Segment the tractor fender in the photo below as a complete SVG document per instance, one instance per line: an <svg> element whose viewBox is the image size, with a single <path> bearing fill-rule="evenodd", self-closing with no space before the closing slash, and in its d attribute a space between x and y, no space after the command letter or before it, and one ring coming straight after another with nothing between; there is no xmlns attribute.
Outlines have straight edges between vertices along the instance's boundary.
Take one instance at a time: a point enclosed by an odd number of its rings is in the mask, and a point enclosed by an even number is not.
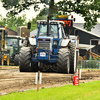
<svg viewBox="0 0 100 100"><path fill-rule="evenodd" d="M30 38L29 36L29 41L31 45L36 45L36 38Z"/></svg>
<svg viewBox="0 0 100 100"><path fill-rule="evenodd" d="M69 43L71 40L69 39L63 39L61 43L62 48L63 47L66 47Z"/></svg>

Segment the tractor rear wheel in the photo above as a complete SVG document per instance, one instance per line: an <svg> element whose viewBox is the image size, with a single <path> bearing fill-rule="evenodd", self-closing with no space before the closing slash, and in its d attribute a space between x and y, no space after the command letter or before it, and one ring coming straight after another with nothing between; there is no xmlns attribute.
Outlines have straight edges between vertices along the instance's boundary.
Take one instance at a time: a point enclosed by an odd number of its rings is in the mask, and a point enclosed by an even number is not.
<svg viewBox="0 0 100 100"><path fill-rule="evenodd" d="M14 58L14 64L15 66L19 66L19 54L16 54Z"/></svg>
<svg viewBox="0 0 100 100"><path fill-rule="evenodd" d="M70 63L69 59L70 61L69 57L69 53L70 53L68 48L62 48L60 49L59 49L57 61L57 72L61 72L66 73L68 74L70 69L70 64L69 61Z"/></svg>
<svg viewBox="0 0 100 100"><path fill-rule="evenodd" d="M73 42L71 43L70 44L70 73L74 74L76 69L74 67L74 61L75 49L75 43Z"/></svg>
<svg viewBox="0 0 100 100"><path fill-rule="evenodd" d="M30 72L31 70L31 48L29 47L22 47L20 51L19 60L19 68L20 72Z"/></svg>

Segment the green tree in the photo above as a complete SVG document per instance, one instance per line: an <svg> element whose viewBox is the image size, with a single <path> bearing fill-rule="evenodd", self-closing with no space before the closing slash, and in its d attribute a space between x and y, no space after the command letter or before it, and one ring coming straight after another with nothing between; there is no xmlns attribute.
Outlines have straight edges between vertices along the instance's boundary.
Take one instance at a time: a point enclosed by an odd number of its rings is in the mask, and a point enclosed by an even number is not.
<svg viewBox="0 0 100 100"><path fill-rule="evenodd" d="M36 18L32 18L34 19L28 21L31 23L31 27L30 32L36 29L37 27L37 21L36 23L37 19Z"/></svg>
<svg viewBox="0 0 100 100"><path fill-rule="evenodd" d="M0 16L0 25L6 26L7 27L13 30L17 31L17 27L19 26L23 26L26 25L26 15L24 14L21 16L17 16L10 14L6 14L6 18L2 18L4 17Z"/></svg>
<svg viewBox="0 0 100 100"><path fill-rule="evenodd" d="M32 31L36 29L37 27L37 20L46 20L47 18L47 16L46 15L42 15L38 14L36 18L34 18L28 22L30 22L31 23L31 27L30 31Z"/></svg>
<svg viewBox="0 0 100 100"><path fill-rule="evenodd" d="M4 25L4 19L2 15L0 13L0 25Z"/></svg>
<svg viewBox="0 0 100 100"><path fill-rule="evenodd" d="M67 15L65 14L69 15L73 12L77 13L75 14L81 14L79 15L83 17L85 22L84 24L84 28L89 31L91 31L91 28L95 27L93 26L97 24L97 18L99 18L100 16L100 0L64 0L60 1L60 0L59 1L58 3L55 3L55 0L37 0L39 1L35 0L1 0L3 3L3 7L7 9L8 10L10 10L10 13L17 14L26 9L30 9L28 8L33 5L35 11L37 11L41 8L39 8L39 4L43 4L44 5L44 9L47 9L48 6L49 8L48 14L56 12L58 14L62 14Z"/></svg>
<svg viewBox="0 0 100 100"><path fill-rule="evenodd" d="M54 11L52 10L51 9L55 8L54 7L54 0L1 0L3 4L3 6L6 10L10 10L10 13L17 14L26 9L29 10L27 9L31 9L29 7L33 5L34 10L37 11L40 9L39 5L41 4L45 5L44 6L45 9L47 5L48 7L49 5L50 9L50 11Z"/></svg>
<svg viewBox="0 0 100 100"><path fill-rule="evenodd" d="M100 18L100 5L99 7L100 3L100 0L65 0L58 2L56 5L57 9L58 7L57 11L58 13L63 14L71 14L72 12L76 12L74 13L78 14L84 18L85 23L84 24L84 28L89 31L90 31L92 30L90 29L95 27L93 26L97 24L97 18Z"/></svg>

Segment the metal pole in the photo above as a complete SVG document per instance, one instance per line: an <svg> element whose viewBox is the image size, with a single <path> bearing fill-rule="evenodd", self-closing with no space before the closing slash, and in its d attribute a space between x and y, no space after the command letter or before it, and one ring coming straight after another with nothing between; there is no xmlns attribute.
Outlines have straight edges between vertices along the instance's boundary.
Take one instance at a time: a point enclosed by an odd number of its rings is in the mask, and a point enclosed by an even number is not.
<svg viewBox="0 0 100 100"><path fill-rule="evenodd" d="M49 16L48 14L47 21L47 36L49 36Z"/></svg>

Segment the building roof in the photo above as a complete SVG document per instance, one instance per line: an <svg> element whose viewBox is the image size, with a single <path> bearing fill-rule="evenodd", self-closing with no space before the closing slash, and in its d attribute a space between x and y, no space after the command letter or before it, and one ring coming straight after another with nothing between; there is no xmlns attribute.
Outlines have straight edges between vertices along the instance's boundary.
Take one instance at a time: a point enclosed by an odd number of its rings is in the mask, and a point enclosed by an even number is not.
<svg viewBox="0 0 100 100"><path fill-rule="evenodd" d="M7 27L6 31L7 30L8 31L7 34L10 35L17 35L17 32ZM0 28L5 28L5 26L1 25L0 24Z"/></svg>
<svg viewBox="0 0 100 100"><path fill-rule="evenodd" d="M100 24L98 22L98 24L94 26L95 27L90 30L92 31L89 31L85 30L83 25L85 24L83 23L73 23L73 26L78 29L86 32L95 36L100 37Z"/></svg>

